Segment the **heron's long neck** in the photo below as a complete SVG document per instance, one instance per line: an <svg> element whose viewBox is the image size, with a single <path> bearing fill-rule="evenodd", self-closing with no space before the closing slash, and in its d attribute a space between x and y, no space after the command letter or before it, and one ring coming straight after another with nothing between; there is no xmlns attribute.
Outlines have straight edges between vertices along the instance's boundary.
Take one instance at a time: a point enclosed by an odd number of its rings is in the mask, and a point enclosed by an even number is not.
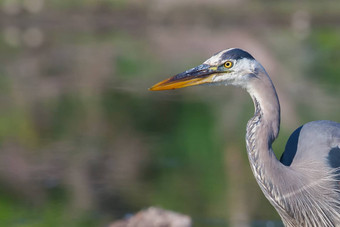
<svg viewBox="0 0 340 227"><path fill-rule="evenodd" d="M276 137L278 136L280 124L280 108L279 103L275 89L270 79L263 69L262 75L252 80L247 89L253 100L255 108L255 114L249 121L247 125L246 141L248 156L253 173L258 183L265 195L271 203L277 203L276 197L277 189L281 187L279 185L282 181L284 174L280 175L284 166L278 161L273 152L271 146ZM271 173L276 173L275 175Z"/></svg>

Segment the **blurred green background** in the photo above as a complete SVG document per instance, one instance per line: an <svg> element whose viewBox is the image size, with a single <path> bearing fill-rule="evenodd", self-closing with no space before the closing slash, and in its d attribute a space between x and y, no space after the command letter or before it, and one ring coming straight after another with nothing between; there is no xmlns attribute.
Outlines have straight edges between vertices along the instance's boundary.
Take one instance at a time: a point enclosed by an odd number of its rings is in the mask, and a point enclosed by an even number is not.
<svg viewBox="0 0 340 227"><path fill-rule="evenodd" d="M218 51L232 47L240 47L250 52L267 70L276 86L282 109L282 123L280 136L273 146L279 157L291 132L300 125L311 120L326 119L340 122L340 1L328 1L208 0L130 0L0 0L0 221L0 226L107 226L115 220L149 206L158 206L190 215L197 226L261 226L265 220L279 221L279 217L261 193L251 173L246 154L244 137L246 124L253 112L253 104L245 91L230 87L198 87L166 92L149 92L147 88L163 79L197 65Z"/></svg>

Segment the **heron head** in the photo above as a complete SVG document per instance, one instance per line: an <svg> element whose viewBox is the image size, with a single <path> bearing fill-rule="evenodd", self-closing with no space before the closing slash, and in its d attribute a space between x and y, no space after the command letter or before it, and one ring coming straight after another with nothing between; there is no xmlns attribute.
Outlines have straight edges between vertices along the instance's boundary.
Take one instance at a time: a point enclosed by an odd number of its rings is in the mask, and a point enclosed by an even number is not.
<svg viewBox="0 0 340 227"><path fill-rule="evenodd" d="M212 84L219 85L219 84L240 86L245 87L247 83L252 77L256 77L256 72L260 64L246 51L236 48L224 50L214 55L202 64L158 83L151 87L150 90L165 90L181 88L195 85L208 84Z"/></svg>

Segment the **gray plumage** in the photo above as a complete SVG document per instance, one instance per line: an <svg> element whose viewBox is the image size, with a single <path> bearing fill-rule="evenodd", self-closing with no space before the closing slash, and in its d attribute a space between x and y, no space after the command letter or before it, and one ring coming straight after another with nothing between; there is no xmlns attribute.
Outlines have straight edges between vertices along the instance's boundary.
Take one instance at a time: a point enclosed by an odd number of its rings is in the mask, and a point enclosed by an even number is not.
<svg viewBox="0 0 340 227"><path fill-rule="evenodd" d="M275 89L269 77L263 68L259 65L254 67L252 72L242 70L247 78L241 86L246 88L254 101L255 113L252 119L248 122L247 127L246 139L248 155L251 167L255 177L264 194L278 212L286 226L340 226L340 219L339 169L340 165L340 124L332 121L317 121L308 123L299 128L290 138L280 163L276 158L270 146L278 135L280 122L280 108ZM221 58L221 62L228 60ZM254 76L246 76L250 73Z"/></svg>
<svg viewBox="0 0 340 227"><path fill-rule="evenodd" d="M233 48L219 52L206 61L202 65L180 74L177 78L180 78L180 85L176 87L176 80L175 76L154 86L150 90L165 90L206 83L219 85L221 84L238 86L247 90L253 100L255 108L254 116L248 121L246 132L246 147L251 168L258 184L266 197L275 208L281 217L285 226L291 227L310 226L340 226L340 124L332 121L316 121L305 124L296 130L289 139L280 161L276 158L272 150L272 143L278 136L280 124L280 106L276 92L271 80L263 67L248 53L240 49ZM227 66L223 67L226 61L232 61Z"/></svg>

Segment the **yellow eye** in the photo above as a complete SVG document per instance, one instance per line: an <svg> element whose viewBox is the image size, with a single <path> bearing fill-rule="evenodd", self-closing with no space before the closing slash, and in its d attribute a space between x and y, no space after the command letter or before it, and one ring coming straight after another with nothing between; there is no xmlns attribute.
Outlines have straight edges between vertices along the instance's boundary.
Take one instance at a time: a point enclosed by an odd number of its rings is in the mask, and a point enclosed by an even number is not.
<svg viewBox="0 0 340 227"><path fill-rule="evenodd" d="M230 61L226 61L224 64L224 67L227 68L231 68L233 65L234 64Z"/></svg>

